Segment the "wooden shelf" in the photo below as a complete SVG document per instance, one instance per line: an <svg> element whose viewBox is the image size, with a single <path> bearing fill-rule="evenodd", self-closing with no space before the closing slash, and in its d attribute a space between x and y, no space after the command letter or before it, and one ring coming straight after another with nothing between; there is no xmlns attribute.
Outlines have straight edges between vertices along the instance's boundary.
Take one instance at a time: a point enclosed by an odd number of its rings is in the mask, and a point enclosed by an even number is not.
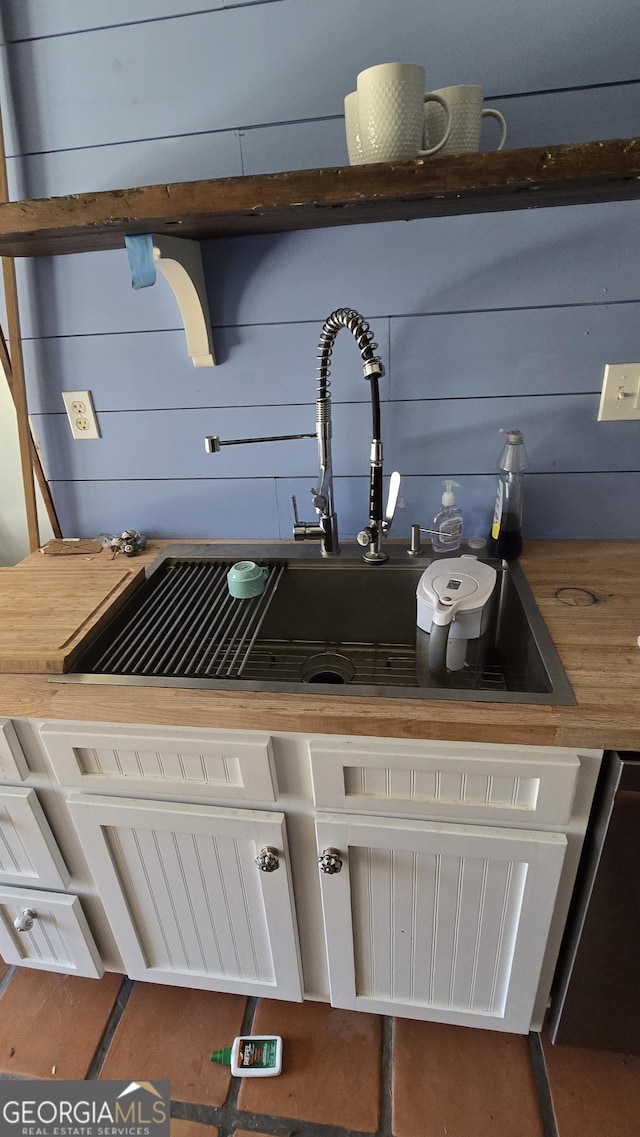
<svg viewBox="0 0 640 1137"><path fill-rule="evenodd" d="M365 223L632 199L640 197L640 137L551 147L489 152L388 164L306 170L163 185L0 204L0 256L39 256L122 248L125 235L152 233L200 239L220 236L257 234Z"/></svg>

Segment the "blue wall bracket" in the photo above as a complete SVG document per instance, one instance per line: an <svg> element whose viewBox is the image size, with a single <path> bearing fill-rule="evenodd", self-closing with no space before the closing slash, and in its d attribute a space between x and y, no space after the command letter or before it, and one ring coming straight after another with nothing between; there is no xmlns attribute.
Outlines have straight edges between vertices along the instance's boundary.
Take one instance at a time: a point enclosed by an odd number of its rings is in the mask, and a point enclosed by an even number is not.
<svg viewBox="0 0 640 1137"><path fill-rule="evenodd" d="M139 289L153 285L156 280L156 269L161 272L170 285L179 307L186 334L188 352L196 368L214 366L215 360L208 304L200 246L199 242L183 238L146 234L125 238L133 289Z"/></svg>

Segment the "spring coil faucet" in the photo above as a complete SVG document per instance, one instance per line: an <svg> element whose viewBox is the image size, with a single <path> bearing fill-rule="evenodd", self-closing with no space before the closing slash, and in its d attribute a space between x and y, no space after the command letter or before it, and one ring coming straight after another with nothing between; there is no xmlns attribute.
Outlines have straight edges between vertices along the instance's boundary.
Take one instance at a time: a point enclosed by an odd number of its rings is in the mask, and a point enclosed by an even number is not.
<svg viewBox="0 0 640 1137"><path fill-rule="evenodd" d="M331 424L330 361L336 336L343 326L355 337L362 359L364 376L370 383L372 418L372 439L370 453L369 522L357 535L357 541L364 548L363 559L368 563L381 563L389 559L381 545L383 535L389 532L397 504L401 478L397 471L391 475L387 508L384 514L382 505L383 461L379 388L379 380L384 374L384 365L375 353L377 346L368 323L356 310L341 307L330 314L323 326L318 347L318 385L316 403L316 434L285 435L221 441L217 436L206 436L205 448L208 453L217 453L221 446L316 437L318 449L319 479L317 487L310 491L318 519L315 523L299 522L295 497L293 497L294 521L293 535L295 540L319 540L322 556L332 556L340 553L337 516L334 508L331 446L332 428Z"/></svg>

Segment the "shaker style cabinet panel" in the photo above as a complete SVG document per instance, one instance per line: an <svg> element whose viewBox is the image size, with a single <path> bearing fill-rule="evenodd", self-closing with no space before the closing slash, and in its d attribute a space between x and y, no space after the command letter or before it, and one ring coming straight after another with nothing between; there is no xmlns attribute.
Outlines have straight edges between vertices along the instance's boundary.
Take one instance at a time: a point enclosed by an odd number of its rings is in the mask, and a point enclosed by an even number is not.
<svg viewBox="0 0 640 1137"><path fill-rule="evenodd" d="M67 802L129 977L183 986L301 1001L303 991L283 813L85 795L74 791ZM261 871L255 861L264 848L275 854L272 871Z"/></svg>
<svg viewBox="0 0 640 1137"><path fill-rule="evenodd" d="M29 769L14 727L11 721L6 718L0 718L0 782L23 781L29 776Z"/></svg>
<svg viewBox="0 0 640 1137"><path fill-rule="evenodd" d="M34 790L4 786L0 790L0 883L9 884L31 885L64 890L69 884L70 876Z"/></svg>
<svg viewBox="0 0 640 1137"><path fill-rule="evenodd" d="M13 888L0 886L0 954L7 963L38 969L99 979L105 972L78 897L31 889Z"/></svg>
<svg viewBox="0 0 640 1137"><path fill-rule="evenodd" d="M381 742L337 739L329 741L311 741L309 745L315 804L322 808L338 808L406 817L426 816L485 822L505 822L511 825L563 825L570 819L580 761L577 751L552 747L500 746L481 744Z"/></svg>
<svg viewBox="0 0 640 1137"><path fill-rule="evenodd" d="M63 785L107 792L120 791L150 794L201 796L223 800L250 800L269 803L275 800L272 772L272 747L269 735L239 732L227 733L211 730L188 730L164 733L151 727L143 728L76 724L72 727L50 723L41 728L41 738L52 764L56 778Z"/></svg>
<svg viewBox="0 0 640 1137"><path fill-rule="evenodd" d="M565 835L475 826L318 814L316 825L319 853L335 849L343 864L338 872L320 872L332 1006L519 1033L528 1033L566 846Z"/></svg>

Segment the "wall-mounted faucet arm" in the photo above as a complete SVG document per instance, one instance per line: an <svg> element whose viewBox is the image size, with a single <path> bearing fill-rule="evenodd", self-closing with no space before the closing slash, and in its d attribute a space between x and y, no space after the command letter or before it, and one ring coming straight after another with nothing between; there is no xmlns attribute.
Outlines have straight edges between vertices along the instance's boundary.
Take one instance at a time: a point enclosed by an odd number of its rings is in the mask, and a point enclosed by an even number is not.
<svg viewBox="0 0 640 1137"><path fill-rule="evenodd" d="M278 436L270 436L223 440L220 440L218 436L213 435L209 436L205 436L205 452L210 453L218 453L223 446L229 446L278 441L304 439L317 437L315 433L305 433L303 434L294 434Z"/></svg>

